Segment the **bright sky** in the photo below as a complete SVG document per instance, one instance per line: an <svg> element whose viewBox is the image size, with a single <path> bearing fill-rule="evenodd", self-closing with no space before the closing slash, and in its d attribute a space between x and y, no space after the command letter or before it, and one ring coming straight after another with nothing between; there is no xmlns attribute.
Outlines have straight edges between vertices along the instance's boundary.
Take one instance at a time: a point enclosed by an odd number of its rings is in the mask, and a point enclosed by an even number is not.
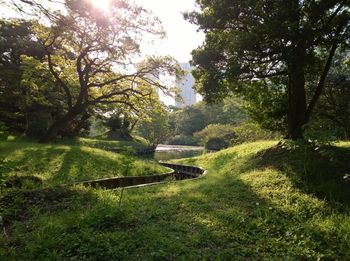
<svg viewBox="0 0 350 261"><path fill-rule="evenodd" d="M195 0L132 0L137 4L143 6L150 11L161 20L163 26L167 34L167 37L152 44L148 44L144 45L142 51L147 54L171 55L180 62L188 62L191 58L191 51L201 45L204 39L204 34L201 32L197 32L197 28L195 25L191 24L183 19L183 13L187 11L191 11L195 9ZM16 14L1 4L0 11L0 16L5 17L16 16ZM108 9L108 2L111 0L89 0L96 3L96 5L103 9ZM3 3L10 3L12 0L4 0ZM44 0L38 0L40 1L47 2Z"/></svg>
<svg viewBox="0 0 350 261"><path fill-rule="evenodd" d="M204 34L201 32L197 32L197 27L184 20L182 13L188 11L195 10L195 0L133 0L138 4L150 10L160 19L167 34L167 37L160 42L153 45L146 45L143 51L147 53L152 53L164 55L170 54L172 56L180 62L188 62L191 58L191 51L201 45L204 39Z"/></svg>
<svg viewBox="0 0 350 261"><path fill-rule="evenodd" d="M201 45L204 40L204 34L201 32L197 32L197 27L184 20L183 13L187 11L191 11L196 9L195 0L132 0L132 1L150 11L161 20L164 29L167 35L165 39L161 39L152 43L142 43L141 49L144 54L165 55L169 55L175 58L180 63L191 61L191 51ZM4 5L1 2L9 4L12 0L0 0L0 16L5 17L17 16L16 14ZM89 0L96 3L96 7L101 8L107 11L109 8L109 0ZM166 103L173 103L173 101L166 101ZM45 0L38 0L44 2L48 2ZM163 97L162 99L169 100Z"/></svg>
<svg viewBox="0 0 350 261"><path fill-rule="evenodd" d="M147 54L170 55L180 62L189 62L191 59L191 51L201 45L204 40L204 32L197 32L197 27L183 19L183 13L187 11L191 11L195 9L195 0L133 0L138 4L153 12L161 21L164 28L167 34L166 38L154 44L149 44L142 46L144 47L142 51ZM160 92L160 97L163 102L168 105L175 105L174 99L165 95ZM202 100L199 95L199 100Z"/></svg>

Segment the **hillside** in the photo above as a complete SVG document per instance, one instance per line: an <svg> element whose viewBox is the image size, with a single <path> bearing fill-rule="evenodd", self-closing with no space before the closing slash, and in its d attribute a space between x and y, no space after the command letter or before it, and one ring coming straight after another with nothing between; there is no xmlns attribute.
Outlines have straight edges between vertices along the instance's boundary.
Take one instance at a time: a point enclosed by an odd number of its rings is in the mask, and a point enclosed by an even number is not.
<svg viewBox="0 0 350 261"><path fill-rule="evenodd" d="M12 177L20 177L27 183L34 181L33 188L39 183L48 186L59 185L79 181L101 178L121 176L134 176L158 174L166 172L168 170L149 160L142 160L132 156L134 151L147 146L134 142L122 142L81 138L76 140L69 140L60 143L44 144L39 144L29 140L17 139L0 141L0 149L1 171L5 172ZM124 153L114 153L110 151L112 149L123 152ZM13 178L16 182L17 178Z"/></svg>
<svg viewBox="0 0 350 261"><path fill-rule="evenodd" d="M282 259L297 260L313 259L350 260L350 205L348 172L350 174L350 143L343 143L332 146L311 147L295 144L277 146L274 140L241 145L218 152L179 161L188 164L198 165L207 169L209 173L199 180L185 181L135 189L124 190L122 199L121 190L109 191L82 188L18 190L8 191L3 194L0 201L6 236L0 238L0 258L27 260L42 259L132 260L140 259L145 260L174 259L189 260L200 259L243 260L278 260Z"/></svg>

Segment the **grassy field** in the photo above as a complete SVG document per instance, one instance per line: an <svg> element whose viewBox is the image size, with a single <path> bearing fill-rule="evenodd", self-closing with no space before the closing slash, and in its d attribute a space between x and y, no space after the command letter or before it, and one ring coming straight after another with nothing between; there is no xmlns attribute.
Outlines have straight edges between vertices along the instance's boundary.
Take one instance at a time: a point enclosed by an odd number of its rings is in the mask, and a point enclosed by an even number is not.
<svg viewBox="0 0 350 261"><path fill-rule="evenodd" d="M122 199L120 191L105 191L79 187L60 189L55 188L11 190L4 192L0 200L0 205L4 231L0 240L0 260L62 260L73 259L82 260L162 260L166 259L185 260L211 259L224 260L350 260L350 192L348 175L350 171L350 143L342 143L335 146L308 146L297 144L286 144L278 146L274 140L241 145L218 152L179 161L188 164L198 165L207 169L209 173L200 180L185 181L135 189L124 190Z"/></svg>
<svg viewBox="0 0 350 261"><path fill-rule="evenodd" d="M100 178L120 176L130 176L149 175L163 173L168 170L160 166L154 162L149 160L142 160L130 155L133 149L137 149L143 147L143 145L135 142L100 141L86 138L81 138L73 141L50 144L39 144L32 141L20 139L18 140L11 138L0 141L0 149L1 171L12 177L22 177L22 181L25 181L26 187L31 186L34 188L39 182L46 186L52 186L74 182ZM107 150L99 149L102 145L117 149L125 153L114 153Z"/></svg>

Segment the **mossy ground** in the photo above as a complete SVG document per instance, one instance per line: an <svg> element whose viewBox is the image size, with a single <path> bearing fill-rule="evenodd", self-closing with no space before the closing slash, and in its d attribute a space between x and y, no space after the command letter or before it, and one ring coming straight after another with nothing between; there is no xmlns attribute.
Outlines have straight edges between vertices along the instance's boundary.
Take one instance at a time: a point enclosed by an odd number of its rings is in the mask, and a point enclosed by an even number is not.
<svg viewBox="0 0 350 261"><path fill-rule="evenodd" d="M157 260L162 259L195 260L201 259L236 260L350 260L350 233L349 182L346 177L350 169L350 162L346 158L350 153L349 144L342 143L332 147L314 147L298 145L276 146L276 141L264 141L241 145L222 151L180 161L208 169L208 174L201 179L185 181L135 189L124 190L122 199L121 190L111 191L78 187L61 189L56 188L11 191L4 193L0 201L6 235L0 238L0 259L37 260L63 260L70 259L103 260Z"/></svg>

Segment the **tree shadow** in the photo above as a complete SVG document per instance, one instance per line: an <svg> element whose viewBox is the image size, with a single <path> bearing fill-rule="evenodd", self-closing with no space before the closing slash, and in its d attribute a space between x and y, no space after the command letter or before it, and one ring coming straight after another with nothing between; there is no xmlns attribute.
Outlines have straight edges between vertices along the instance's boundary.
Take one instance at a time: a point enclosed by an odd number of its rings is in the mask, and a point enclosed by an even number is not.
<svg viewBox="0 0 350 261"><path fill-rule="evenodd" d="M250 164L242 171L248 171L254 169L258 169L273 168L278 170L287 175L292 182L294 186L305 192L313 194L322 200L325 199L330 203L350 205L350 180L349 176L350 170L350 149L345 147L340 147L328 145L316 146L308 144L301 144L288 148L278 145L260 152L249 159Z"/></svg>
<svg viewBox="0 0 350 261"><path fill-rule="evenodd" d="M93 194L89 191L82 191L70 188L56 187L58 188L52 188L20 189L6 191L0 198L0 210L5 226L10 226L13 222L20 221L26 221L38 214L43 214L56 213L74 208L75 207L71 204L73 200L79 200L80 204L86 203L93 199Z"/></svg>
<svg viewBox="0 0 350 261"><path fill-rule="evenodd" d="M70 146L68 151L64 155L62 162L59 169L53 173L50 178L49 183L58 184L66 184L79 181L86 181L84 180L103 178L120 175L118 169L121 169L122 160L113 161L113 165L110 158L83 150L80 146Z"/></svg>
<svg viewBox="0 0 350 261"><path fill-rule="evenodd" d="M144 253L158 252L161 258L197 259L242 260L283 259L287 257L293 260L305 258L311 252L315 258L320 253L328 252L325 256L335 258L344 257L345 251L329 240L331 232L327 229L321 229L313 224L312 220L316 212L320 215L329 215L329 209L315 206L310 210L301 212L299 208L291 209L287 207L283 208L272 201L258 194L248 183L243 181L239 175L224 173L212 168L208 175L199 180L187 181L158 187L127 191L125 196L128 200L128 210L132 206L133 211L138 214L142 225L139 229L153 232L150 236L144 236L147 244L143 246ZM132 248L128 254L139 253L137 248ZM157 239L157 251L153 248ZM179 245L179 239L186 243Z"/></svg>
<svg viewBox="0 0 350 261"><path fill-rule="evenodd" d="M54 190L43 196L40 192L26 194L25 201L31 199L27 205L19 207L23 210L35 207L40 209L40 214L58 226L54 230L48 225L32 222L34 226L30 230L23 228L24 235L20 244L26 251L23 256L31 257L41 253L54 253L66 258L80 258L87 255L92 259L145 260L194 260L198 259L215 260L243 260L284 259L299 260L305 258L315 258L323 253L325 258L344 260L345 256L346 241L342 240L342 244L330 239L338 235L334 229L321 229L309 220L314 219L314 212L305 212L301 215L294 209L283 208L267 198L260 195L249 183L245 181L237 170L248 162L230 162L227 155L224 160L216 159L210 166L209 174L200 179L129 190L124 190L124 198L120 205L116 199L111 200L114 194L119 195L120 191L114 192L91 190L87 193L64 195L59 196L62 192ZM35 248L29 248L32 237L37 240L31 233L35 229L39 230L41 235L53 234L59 238L59 244L47 242L38 241ZM7 196L12 205L16 196ZM327 209L319 209L322 215L327 215ZM74 209L82 202L83 208ZM236 171L226 171L235 167ZM75 197L80 197L80 202L76 201ZM23 218L35 218L31 215ZM70 211L62 214L63 210ZM222 169L215 169L218 165Z"/></svg>

